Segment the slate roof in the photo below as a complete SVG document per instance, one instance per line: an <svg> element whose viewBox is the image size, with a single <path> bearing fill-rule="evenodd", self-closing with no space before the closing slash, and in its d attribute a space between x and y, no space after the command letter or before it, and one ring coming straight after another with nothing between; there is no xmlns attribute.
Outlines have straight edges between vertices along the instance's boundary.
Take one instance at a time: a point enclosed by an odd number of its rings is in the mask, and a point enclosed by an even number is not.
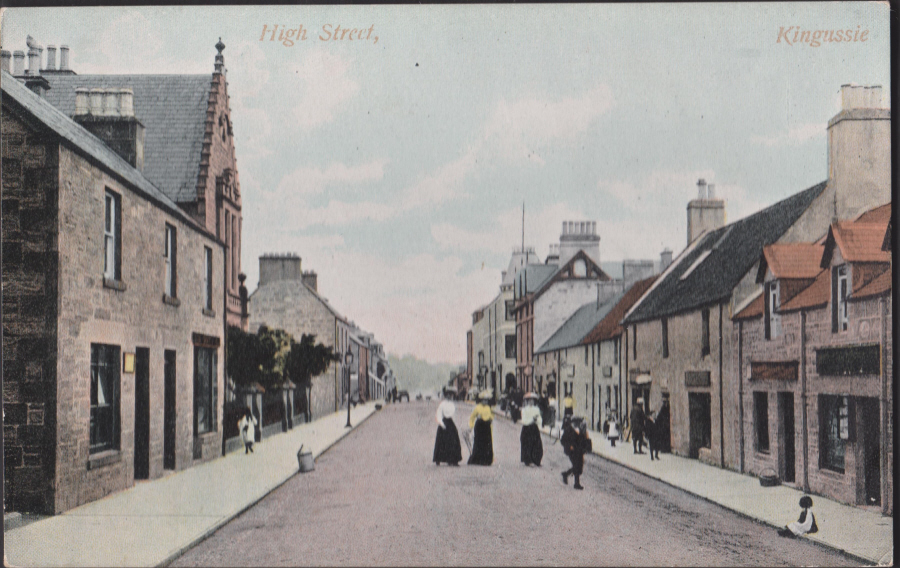
<svg viewBox="0 0 900 568"><path fill-rule="evenodd" d="M771 270L776 279L800 279L815 278L822 269L820 263L824 248L822 244L812 243L776 243L764 247L757 279L758 284L763 282L766 270Z"/></svg>
<svg viewBox="0 0 900 568"><path fill-rule="evenodd" d="M133 88L135 116L145 127L143 175L175 201L182 202L195 200L210 88L213 75L62 75L48 74L44 76L52 88L45 93L46 100L71 118L75 112L75 88Z"/></svg>
<svg viewBox="0 0 900 568"><path fill-rule="evenodd" d="M580 345L584 339L595 327L615 306L623 298L621 293L598 305L596 301L588 303L579 308L534 354L538 354Z"/></svg>
<svg viewBox="0 0 900 568"><path fill-rule="evenodd" d="M692 249L682 256L678 264L666 272L663 279L655 284L625 318L624 323L655 319L727 300L740 280L760 257L763 247L774 242L789 229L825 188L827 182L822 182L756 213L701 236Z"/></svg>
<svg viewBox="0 0 900 568"><path fill-rule="evenodd" d="M113 175L124 181L138 193L165 209L171 214L179 218L188 225L209 236L209 233L148 179L99 139L79 125L58 109L34 93L9 73L2 71L0 82L3 95L16 103L36 119L54 132L80 152L99 163Z"/></svg>
<svg viewBox="0 0 900 568"><path fill-rule="evenodd" d="M528 264L518 275L516 285L516 291L517 297L527 294L533 293L540 289L559 269L558 265L536 264ZM524 294L521 290L524 281L526 287Z"/></svg>
<svg viewBox="0 0 900 568"><path fill-rule="evenodd" d="M658 276L652 276L633 284L609 312L581 342L585 344L595 343L621 335L625 331L620 322L625 314L650 287L656 280Z"/></svg>

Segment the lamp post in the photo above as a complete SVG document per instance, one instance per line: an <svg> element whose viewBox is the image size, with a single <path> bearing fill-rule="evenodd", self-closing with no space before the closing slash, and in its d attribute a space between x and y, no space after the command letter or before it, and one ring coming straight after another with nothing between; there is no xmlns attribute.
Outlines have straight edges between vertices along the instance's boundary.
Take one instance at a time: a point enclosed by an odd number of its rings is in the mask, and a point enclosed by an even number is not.
<svg viewBox="0 0 900 568"><path fill-rule="evenodd" d="M350 369L354 358L349 346L348 349L344 356L344 372L346 376L347 392L347 422L346 427L351 428L350 414L351 402L351 376Z"/></svg>

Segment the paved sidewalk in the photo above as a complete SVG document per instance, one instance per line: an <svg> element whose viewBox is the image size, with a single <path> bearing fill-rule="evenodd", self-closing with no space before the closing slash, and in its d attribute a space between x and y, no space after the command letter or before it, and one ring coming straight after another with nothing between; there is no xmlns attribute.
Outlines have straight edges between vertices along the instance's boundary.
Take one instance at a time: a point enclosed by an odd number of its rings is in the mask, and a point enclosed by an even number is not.
<svg viewBox="0 0 900 568"><path fill-rule="evenodd" d="M757 477L738 473L701 463L697 460L661 453L659 461L650 461L647 447L644 454L634 454L632 444L619 441L614 449L602 433L590 430L594 454L693 494L763 523L779 528L796 519L800 514L799 499L806 493L788 486L762 487ZM813 495L815 516L820 531L805 538L844 552L873 565L893 565L893 519L873 510L849 506L821 496ZM496 415L509 420L508 413L497 411ZM549 436L551 430L545 426L542 431ZM554 425L553 438L559 434ZM779 538L773 531L773 538Z"/></svg>
<svg viewBox="0 0 900 568"><path fill-rule="evenodd" d="M302 443L316 458L351 430L346 428L346 409L295 428L289 432L269 437L254 446L255 454L236 452L155 480L137 483L134 487L52 517L4 532L5 555L12 566L157 566L169 562L264 497L299 471L297 453ZM351 423L355 427L375 412L375 401L351 409Z"/></svg>

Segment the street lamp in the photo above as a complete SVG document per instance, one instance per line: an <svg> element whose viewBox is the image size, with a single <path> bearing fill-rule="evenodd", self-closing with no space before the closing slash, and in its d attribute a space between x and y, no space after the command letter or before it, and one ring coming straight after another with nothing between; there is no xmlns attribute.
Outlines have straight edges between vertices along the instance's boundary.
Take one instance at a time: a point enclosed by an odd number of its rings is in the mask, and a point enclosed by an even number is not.
<svg viewBox="0 0 900 568"><path fill-rule="evenodd" d="M351 400L352 393L351 392L351 376L350 369L353 363L353 354L348 346L348 349L344 356L344 372L346 376L347 392L347 422L346 427L351 428L350 414Z"/></svg>

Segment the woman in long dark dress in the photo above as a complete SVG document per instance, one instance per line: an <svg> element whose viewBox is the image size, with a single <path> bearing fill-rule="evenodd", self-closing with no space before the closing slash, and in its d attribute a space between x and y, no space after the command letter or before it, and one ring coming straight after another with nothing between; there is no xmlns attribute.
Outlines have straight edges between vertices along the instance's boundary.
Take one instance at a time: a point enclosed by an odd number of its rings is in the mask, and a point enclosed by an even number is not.
<svg viewBox="0 0 900 568"><path fill-rule="evenodd" d="M482 393L479 401L472 413L469 420L469 426L473 430L474 438L472 451L467 463L470 465L481 465L490 466L493 461L493 457L492 434L491 427L493 416L489 403L489 398L486 394Z"/></svg>
<svg viewBox="0 0 900 568"><path fill-rule="evenodd" d="M433 460L435 464L439 464L443 462L456 467L462 459L461 447L458 432L454 422L452 419L455 413L455 405L449 400L445 399L439 404L436 414L436 419L438 426L435 442Z"/></svg>
<svg viewBox="0 0 900 568"><path fill-rule="evenodd" d="M524 398L524 407L521 413L521 418L523 426L520 434L521 450L521 460L526 466L532 464L540 466L543 454L543 450L540 429L542 425L541 411L537 405L538 397L532 393L528 393Z"/></svg>

